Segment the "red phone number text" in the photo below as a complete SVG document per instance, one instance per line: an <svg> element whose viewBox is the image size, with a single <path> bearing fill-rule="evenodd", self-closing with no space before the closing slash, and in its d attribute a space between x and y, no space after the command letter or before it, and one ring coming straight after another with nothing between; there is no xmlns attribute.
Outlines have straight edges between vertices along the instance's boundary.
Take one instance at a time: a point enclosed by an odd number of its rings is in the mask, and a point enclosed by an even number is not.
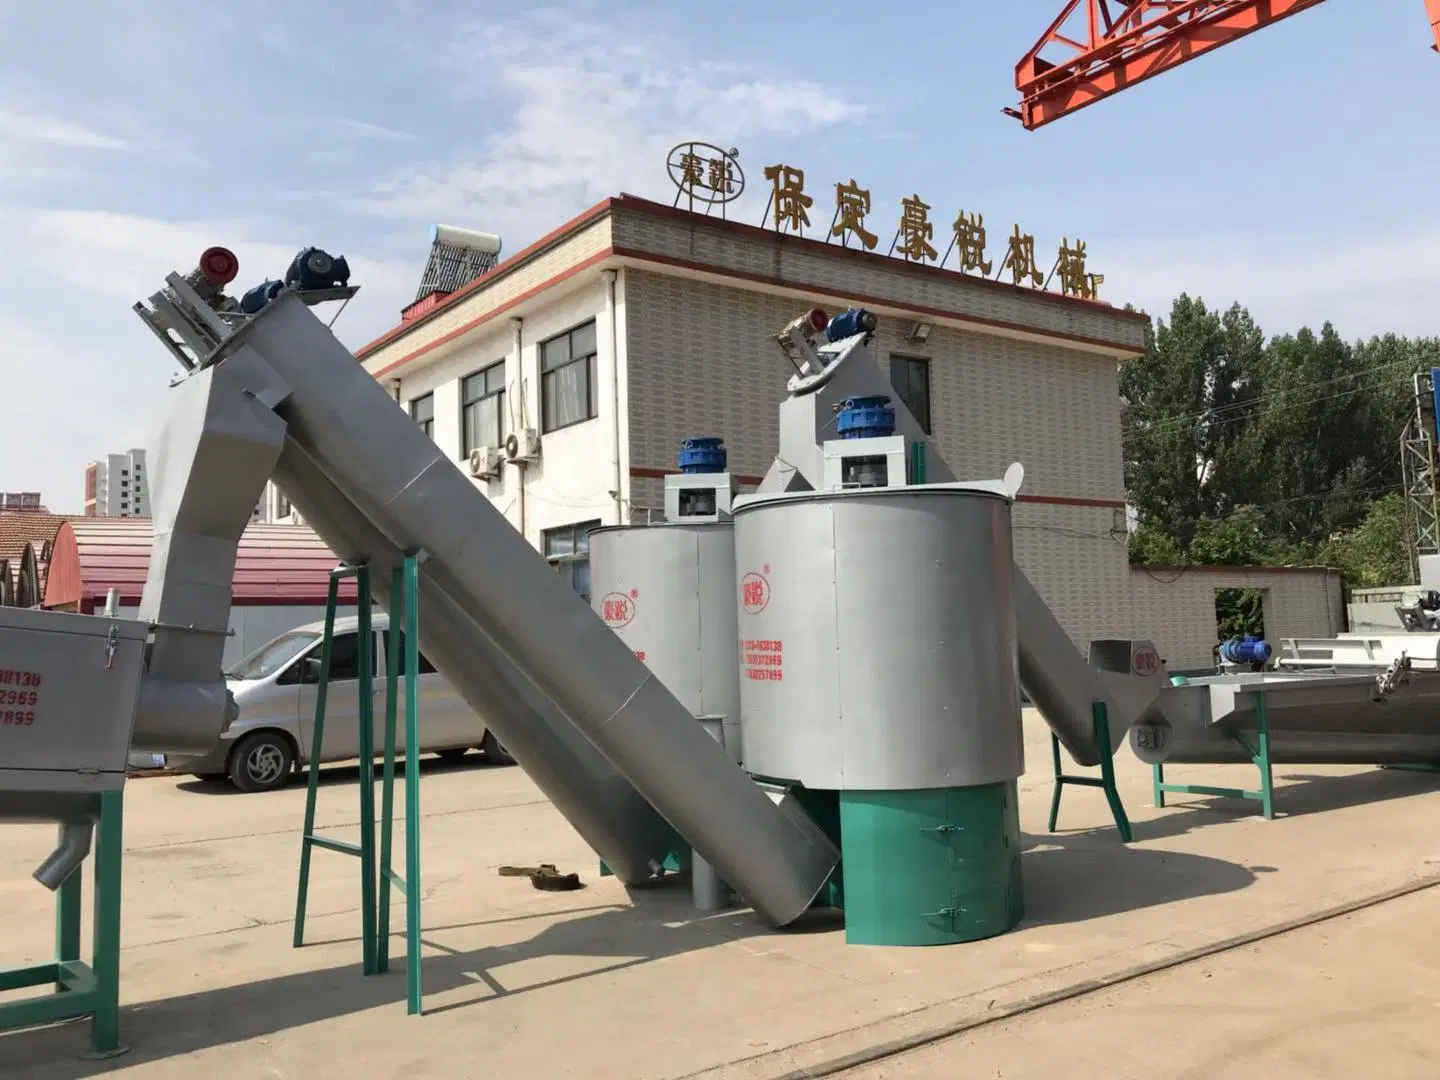
<svg viewBox="0 0 1440 1080"><path fill-rule="evenodd" d="M0 669L0 686L39 687L42 681L42 676L39 672L22 671L10 669Z"/></svg>
<svg viewBox="0 0 1440 1080"><path fill-rule="evenodd" d="M7 726L29 726L33 724L35 717L35 712L28 710L2 710L0 714L0 725Z"/></svg>
<svg viewBox="0 0 1440 1080"><path fill-rule="evenodd" d="M33 691L9 689L11 690L0 690L0 706L8 705L13 706L35 706L38 702L38 693Z"/></svg>

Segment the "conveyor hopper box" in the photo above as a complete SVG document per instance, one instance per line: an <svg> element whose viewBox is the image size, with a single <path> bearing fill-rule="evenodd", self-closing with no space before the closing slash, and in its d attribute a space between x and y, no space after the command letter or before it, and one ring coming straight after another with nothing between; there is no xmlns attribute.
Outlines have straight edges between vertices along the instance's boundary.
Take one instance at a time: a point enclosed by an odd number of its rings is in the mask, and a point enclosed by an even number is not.
<svg viewBox="0 0 1440 1080"><path fill-rule="evenodd" d="M123 786L148 630L146 623L104 617L0 607L0 796L3 800L0 817L24 816L25 793L34 793L38 801L55 792L93 793Z"/></svg>

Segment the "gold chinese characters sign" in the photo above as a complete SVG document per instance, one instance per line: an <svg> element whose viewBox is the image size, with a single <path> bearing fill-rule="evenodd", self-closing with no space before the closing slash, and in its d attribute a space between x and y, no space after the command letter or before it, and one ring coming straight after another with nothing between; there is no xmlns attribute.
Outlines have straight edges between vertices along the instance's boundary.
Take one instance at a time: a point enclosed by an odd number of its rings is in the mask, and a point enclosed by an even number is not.
<svg viewBox="0 0 1440 1080"><path fill-rule="evenodd" d="M1036 289L1048 289L1056 278L1063 295L1095 300L1104 277L1087 269L1085 241L1063 238L1047 276L1037 259L1034 235L1023 233L1017 223L992 258L983 214L958 210L943 254L938 251L932 207L917 194L902 198L888 254L915 263L945 267L954 252L960 273L998 279ZM743 185L735 150L722 152L706 143L687 143L671 151L670 171L679 191L675 205L688 196L694 202L722 204L737 198ZM762 173L770 188L764 213L764 225L778 232L805 236L816 201L805 189L805 171L784 163L766 166ZM833 215L823 241L847 247L853 242L866 251L875 251L881 239L869 224L873 208L872 193L853 178L833 184ZM726 161L733 167L736 187L724 189Z"/></svg>
<svg viewBox="0 0 1440 1080"><path fill-rule="evenodd" d="M707 214L718 205L723 218L726 206L743 194L745 178L738 160L738 149L725 150L703 142L690 142L676 145L667 157L667 169L677 192L673 205L678 207L683 200L692 213L699 203Z"/></svg>

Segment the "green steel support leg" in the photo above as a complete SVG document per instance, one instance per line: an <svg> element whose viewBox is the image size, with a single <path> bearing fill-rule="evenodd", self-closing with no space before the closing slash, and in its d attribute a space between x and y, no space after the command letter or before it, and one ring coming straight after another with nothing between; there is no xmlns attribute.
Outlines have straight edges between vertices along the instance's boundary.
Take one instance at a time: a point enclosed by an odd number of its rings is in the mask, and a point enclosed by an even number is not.
<svg viewBox="0 0 1440 1080"><path fill-rule="evenodd" d="M1268 725L1268 708L1265 691L1261 690L1253 692L1257 721L1257 737L1253 746L1241 732L1234 730L1229 731L1229 737L1243 749L1260 773L1260 785L1258 790L1187 784L1171 784L1164 781L1163 767L1158 764L1152 767L1156 806L1164 806L1165 792L1252 800L1260 802L1263 816L1267 820L1274 820L1273 770L1270 754L1270 735Z"/></svg>
<svg viewBox="0 0 1440 1080"><path fill-rule="evenodd" d="M410 1015L419 1014L422 1008L421 935L420 795L418 753L407 750L406 765L406 893L407 915L407 1010ZM418 559L408 555L404 563L406 635L406 728L407 748L419 747L418 688L415 676L419 669L418 640Z"/></svg>
<svg viewBox="0 0 1440 1080"><path fill-rule="evenodd" d="M386 662L386 680L380 847L380 888L376 954L377 970L382 973L389 970L390 913L392 882L392 847L397 700L400 641L395 629L402 624L402 606L404 602L402 571L396 567L391 573L388 644Z"/></svg>
<svg viewBox="0 0 1440 1080"><path fill-rule="evenodd" d="M1133 839L1133 833L1116 784L1107 706L1102 702L1093 702L1092 712L1101 758L1102 786L1118 830L1124 843L1130 843Z"/></svg>
<svg viewBox="0 0 1440 1080"><path fill-rule="evenodd" d="M376 895L375 807L374 802L374 707L372 597L368 567L361 566L357 572L357 591L359 683L358 717L360 766L359 773L362 948L362 963L365 974L375 974Z"/></svg>
<svg viewBox="0 0 1440 1080"><path fill-rule="evenodd" d="M123 801L121 791L101 794L94 859L94 909L92 931L92 965L86 965L80 958L83 874L78 869L57 890L55 957L49 962L0 971L0 992L53 985L55 992L0 1004L0 1032L89 1017L91 1050L83 1056L92 1060L114 1057L128 1050L119 1041L118 1008Z"/></svg>
<svg viewBox="0 0 1440 1080"><path fill-rule="evenodd" d="M366 975L376 972L376 871L374 792L373 633L371 618L372 592L368 565L340 566L330 574L309 766L293 943L296 948L303 944L311 858L314 846L359 857L361 865L362 968ZM340 580L353 576L357 583L357 640L370 645L358 648L358 702L360 837L359 845L316 836L314 830L319 773L332 660L334 628Z"/></svg>
<svg viewBox="0 0 1440 1080"><path fill-rule="evenodd" d="M1165 795L1167 788L1164 781L1164 773L1163 764L1157 763L1152 766L1153 805L1158 808L1165 808Z"/></svg>
<svg viewBox="0 0 1440 1080"><path fill-rule="evenodd" d="M1054 783L1047 830L1052 833L1056 831L1061 800L1064 783L1064 778L1059 739L1052 730L1050 739L1051 745Z"/></svg>
<svg viewBox="0 0 1440 1080"><path fill-rule="evenodd" d="M342 568L331 573L328 587L314 721L307 775L307 791L302 831L302 839L292 946L298 948L303 945L319 773L332 654L333 635L339 584L345 575Z"/></svg>
<svg viewBox="0 0 1440 1080"><path fill-rule="evenodd" d="M1270 756L1270 741L1268 727L1268 709L1265 691L1258 691L1253 694L1257 712L1258 746L1255 762L1261 773L1261 800L1263 816L1267 820L1273 820L1274 815L1273 800L1273 780Z"/></svg>
<svg viewBox="0 0 1440 1080"><path fill-rule="evenodd" d="M95 1000L91 1030L91 1057L106 1058L125 1052L119 1041L118 1015L121 918L123 823L123 792L118 790L101 794L101 812L95 849L94 884L93 969ZM78 883L81 876L77 873L71 878Z"/></svg>
<svg viewBox="0 0 1440 1080"><path fill-rule="evenodd" d="M405 654L401 659L398 633L391 632L387 663L385 743L382 789L380 889L376 951L379 970L388 971L391 899L391 889L398 888L404 892L406 908L407 1013L414 1015L422 1012L420 872L419 754L410 749L420 745L417 674L419 670L418 625L418 556L406 556L403 566L392 573L390 627L404 627ZM406 761L405 766L405 875L397 874L393 868L394 768L399 686L399 670L404 671Z"/></svg>
<svg viewBox="0 0 1440 1080"><path fill-rule="evenodd" d="M1100 777L1067 775L1063 773L1059 741L1052 731L1051 741L1054 784L1048 827L1052 833L1056 830L1062 793L1066 785L1097 787L1103 790L1118 832L1123 842L1130 843L1133 839L1133 833L1116 785L1111 747L1107 706L1102 702L1093 702L1092 707L1092 719L1097 745L1100 749Z"/></svg>
<svg viewBox="0 0 1440 1080"><path fill-rule="evenodd" d="M57 965L55 990L62 993L66 988L60 977L59 967L69 963L78 963L80 959L82 911L82 874L77 872L70 875L58 890L56 908L56 946L55 953Z"/></svg>

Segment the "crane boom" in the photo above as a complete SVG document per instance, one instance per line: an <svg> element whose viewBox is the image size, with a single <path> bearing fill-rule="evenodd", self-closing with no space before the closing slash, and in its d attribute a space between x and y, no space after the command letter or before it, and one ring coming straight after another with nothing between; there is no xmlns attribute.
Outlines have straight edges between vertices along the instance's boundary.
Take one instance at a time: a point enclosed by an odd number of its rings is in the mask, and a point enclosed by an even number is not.
<svg viewBox="0 0 1440 1080"><path fill-rule="evenodd" d="M1020 108L1004 110L1032 130L1315 5L1323 0L1068 0L1058 17L1016 67L1016 87L1021 96ZM1435 49L1440 52L1440 0L1425 0Z"/></svg>

